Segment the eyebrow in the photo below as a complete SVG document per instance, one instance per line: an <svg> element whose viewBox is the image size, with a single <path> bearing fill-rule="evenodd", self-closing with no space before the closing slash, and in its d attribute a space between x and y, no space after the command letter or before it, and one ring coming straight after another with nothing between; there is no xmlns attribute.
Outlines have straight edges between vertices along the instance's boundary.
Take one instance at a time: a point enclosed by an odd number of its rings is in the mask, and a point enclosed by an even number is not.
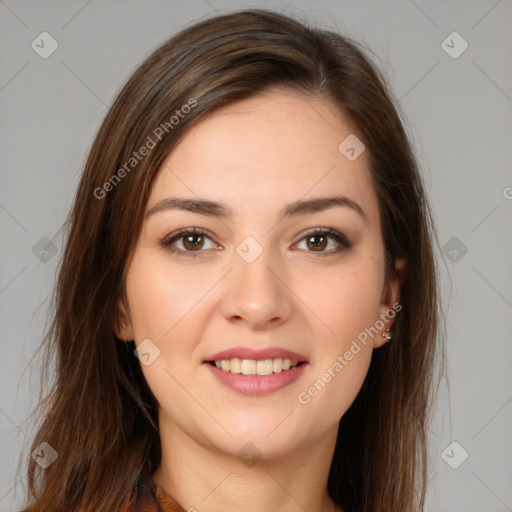
<svg viewBox="0 0 512 512"><path fill-rule="evenodd" d="M217 217L223 219L231 219L234 215L233 211L229 206L213 201L197 198L193 199L185 198L175 198L169 197L158 202L145 213L145 219L159 212L170 210L182 210L207 216ZM368 218L360 205L353 200L345 196L336 195L338 196L315 198L307 200L299 200L286 205L280 212L280 217L290 216L293 217L320 212L335 207L347 207L355 211L368 223Z"/></svg>

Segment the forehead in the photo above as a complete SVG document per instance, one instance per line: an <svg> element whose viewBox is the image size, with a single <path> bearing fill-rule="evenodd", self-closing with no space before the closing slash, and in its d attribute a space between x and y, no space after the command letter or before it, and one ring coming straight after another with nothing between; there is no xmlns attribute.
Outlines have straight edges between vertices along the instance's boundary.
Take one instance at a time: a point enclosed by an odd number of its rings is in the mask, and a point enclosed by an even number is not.
<svg viewBox="0 0 512 512"><path fill-rule="evenodd" d="M347 196L361 204L370 218L378 216L377 199L368 167L368 157L365 149L357 159L351 161L339 150L339 146L348 136L356 134L354 127L331 103L317 97L305 96L287 90L273 90L226 106L209 114L187 132L164 162L154 181L148 207L169 196L192 197L196 196L230 204L235 211L242 210L253 213L260 212L264 201L267 210L270 204L275 204L277 209L283 204L302 199L338 194Z"/></svg>

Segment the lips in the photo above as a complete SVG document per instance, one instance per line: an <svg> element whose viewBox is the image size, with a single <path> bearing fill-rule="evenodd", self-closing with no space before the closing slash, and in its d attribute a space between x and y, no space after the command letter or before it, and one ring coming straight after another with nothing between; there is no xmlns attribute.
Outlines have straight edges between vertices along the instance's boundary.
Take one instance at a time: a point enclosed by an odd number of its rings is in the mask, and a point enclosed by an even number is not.
<svg viewBox="0 0 512 512"><path fill-rule="evenodd" d="M308 359L303 355L290 350L278 347L271 347L263 349L256 349L239 346L215 353L202 362L220 383L238 393L249 395L264 395L275 392L294 383L304 372L309 363Z"/></svg>
<svg viewBox="0 0 512 512"><path fill-rule="evenodd" d="M264 349L255 349L241 346L239 347L235 347L213 354L203 361L206 363L225 360L229 360L234 358L252 360L279 359L289 359L300 363L308 361L306 357L293 351L287 349L276 347L271 347Z"/></svg>

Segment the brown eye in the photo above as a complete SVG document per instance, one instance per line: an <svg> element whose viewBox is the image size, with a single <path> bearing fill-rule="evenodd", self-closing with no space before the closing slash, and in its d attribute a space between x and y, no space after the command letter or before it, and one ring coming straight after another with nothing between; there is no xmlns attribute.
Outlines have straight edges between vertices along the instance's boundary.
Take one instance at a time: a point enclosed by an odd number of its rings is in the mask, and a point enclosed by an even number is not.
<svg viewBox="0 0 512 512"><path fill-rule="evenodd" d="M205 251L202 249L217 248L216 244L212 242L210 236L208 236L206 232L198 228L187 228L170 235L160 242L160 245L174 253L187 256L196 256ZM206 246L207 242L210 242L210 247Z"/></svg>
<svg viewBox="0 0 512 512"><path fill-rule="evenodd" d="M183 242L183 246L188 250L192 250L201 249L204 244L204 239L203 235L198 234L194 234L192 235L187 235L183 237L182 236Z"/></svg>
<svg viewBox="0 0 512 512"><path fill-rule="evenodd" d="M327 243L328 237L327 237L323 235L313 235L315 236L311 236L307 237L307 243L309 248L312 248L313 251L322 251L327 245Z"/></svg>
<svg viewBox="0 0 512 512"><path fill-rule="evenodd" d="M318 253L318 256L327 256L336 254L353 246L346 236L332 229L320 229L316 228L309 231L298 244L305 242L307 252L311 252ZM330 247L330 241L334 241L334 246ZM327 247L330 250L326 250Z"/></svg>

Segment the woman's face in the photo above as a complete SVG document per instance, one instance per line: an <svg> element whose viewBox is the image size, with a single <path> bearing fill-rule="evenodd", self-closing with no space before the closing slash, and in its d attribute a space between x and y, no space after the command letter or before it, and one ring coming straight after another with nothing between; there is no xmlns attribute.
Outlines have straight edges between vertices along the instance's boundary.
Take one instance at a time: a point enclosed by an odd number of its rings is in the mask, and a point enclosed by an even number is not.
<svg viewBox="0 0 512 512"><path fill-rule="evenodd" d="M351 127L327 101L315 98L304 98L292 92L275 90L228 106L208 116L188 132L162 166L153 183L142 230L126 270L127 309L120 305L125 328L119 336L135 340L145 377L159 403L161 428L175 429L205 445L235 454L248 442L265 455L278 455L333 432L360 389L369 366L372 350L386 342L380 333L392 325L399 285L384 282L384 253L377 199L368 168L368 157ZM189 231L173 238L179 230Z"/></svg>

